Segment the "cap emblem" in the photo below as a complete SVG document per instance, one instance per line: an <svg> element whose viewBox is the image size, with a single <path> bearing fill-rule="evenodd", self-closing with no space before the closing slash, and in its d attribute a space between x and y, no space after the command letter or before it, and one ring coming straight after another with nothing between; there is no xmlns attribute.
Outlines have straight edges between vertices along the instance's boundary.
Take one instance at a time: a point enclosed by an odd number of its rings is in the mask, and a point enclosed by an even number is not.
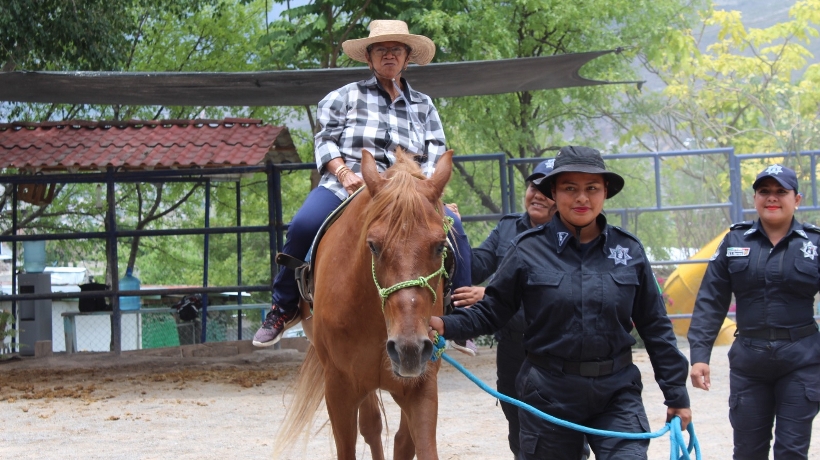
<svg viewBox="0 0 820 460"><path fill-rule="evenodd" d="M783 169L781 165L776 164L770 166L766 169L765 173L771 175L777 175L782 172L783 172Z"/></svg>

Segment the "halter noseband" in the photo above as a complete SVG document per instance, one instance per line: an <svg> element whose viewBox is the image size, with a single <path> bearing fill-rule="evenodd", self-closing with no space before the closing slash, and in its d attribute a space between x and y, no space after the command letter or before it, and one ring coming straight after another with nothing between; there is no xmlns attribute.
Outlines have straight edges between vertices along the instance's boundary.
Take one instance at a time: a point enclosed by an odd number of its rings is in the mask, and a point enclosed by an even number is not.
<svg viewBox="0 0 820 460"><path fill-rule="evenodd" d="M377 288L381 301L381 308L384 313L385 303L389 295L399 290L410 287L426 287L433 293L433 304L435 304L438 296L432 286L430 286L429 281L434 278L440 276L447 276L447 272L445 266L445 261L447 253L446 246L442 252L442 262L439 269L426 277L422 276L417 279L399 282L387 288L382 288L377 279L375 268L375 255L371 254L371 265L374 283ZM449 216L445 216L443 225L446 235L453 226L453 219Z"/></svg>

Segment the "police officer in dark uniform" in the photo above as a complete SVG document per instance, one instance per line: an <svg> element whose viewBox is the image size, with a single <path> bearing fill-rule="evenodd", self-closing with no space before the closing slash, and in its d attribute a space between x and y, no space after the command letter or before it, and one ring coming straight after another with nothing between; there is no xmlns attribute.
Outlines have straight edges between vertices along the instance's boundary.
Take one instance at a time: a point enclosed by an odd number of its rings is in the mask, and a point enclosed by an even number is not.
<svg viewBox="0 0 820 460"><path fill-rule="evenodd" d="M516 236L525 231L549 221L555 211L554 201L543 195L533 184L533 180L541 178L552 171L554 159L549 159L538 163L525 181L524 212L507 214L501 218L496 226L478 248L472 248L471 270L473 286L459 288L454 291L452 298L456 307L463 307L472 305L483 297L485 288L477 285L492 277ZM525 359L523 340L525 326L523 310L519 310L495 335L497 346L497 389L501 394L516 398L515 379ZM519 451L519 432L518 407L501 401L503 412L508 422L509 430L508 438L511 451L517 456Z"/></svg>
<svg viewBox="0 0 820 460"><path fill-rule="evenodd" d="M753 184L755 205L759 219L733 225L710 261L699 291L688 336L692 363L691 378L694 386L706 390L711 387L709 361L713 345L734 294L737 306L737 326L736 339L729 352L730 374L729 416L734 432L734 459L768 459L774 420L775 426L774 459L807 459L813 420L820 408L820 337L814 317L814 299L820 287L820 260L817 249L820 244L820 229L813 225L802 224L793 217L801 201L796 173L791 169L776 163L760 173Z"/></svg>
<svg viewBox="0 0 820 460"><path fill-rule="evenodd" d="M471 308L456 309L452 315L430 318L431 327L451 340L496 332L522 307L525 317L524 346L528 355L517 377L517 394L521 400L555 417L600 429L627 432L646 432L650 430L641 396L642 387L640 371L632 363L631 346L636 342L630 333L634 323L646 345L658 383L664 395L668 419L679 416L685 429L691 419L686 381L689 364L677 348L674 333L641 243L632 235L609 224L601 213L605 199L618 193L625 184L622 177L607 170L599 152L588 147L563 147L556 157L553 171L536 184L542 192L556 202L558 212L548 224L526 231L516 238L485 292L485 297ZM549 423L525 410L520 410L520 459L578 459L583 447L584 434ZM597 459L646 459L649 441L587 435L589 443Z"/></svg>

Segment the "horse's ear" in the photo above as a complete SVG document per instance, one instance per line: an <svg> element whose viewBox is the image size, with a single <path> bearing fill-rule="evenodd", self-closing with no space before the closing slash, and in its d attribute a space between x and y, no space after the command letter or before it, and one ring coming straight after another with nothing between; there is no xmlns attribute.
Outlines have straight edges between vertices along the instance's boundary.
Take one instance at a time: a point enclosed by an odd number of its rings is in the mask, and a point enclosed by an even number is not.
<svg viewBox="0 0 820 460"><path fill-rule="evenodd" d="M452 170L452 159L453 149L446 151L438 161L434 172L427 183L429 184L430 189L434 196L430 197L433 200L439 200L443 194L444 189L451 176Z"/></svg>
<svg viewBox="0 0 820 460"><path fill-rule="evenodd" d="M362 149L362 177L372 197L384 187L386 180L378 172L375 160L371 153L365 149Z"/></svg>

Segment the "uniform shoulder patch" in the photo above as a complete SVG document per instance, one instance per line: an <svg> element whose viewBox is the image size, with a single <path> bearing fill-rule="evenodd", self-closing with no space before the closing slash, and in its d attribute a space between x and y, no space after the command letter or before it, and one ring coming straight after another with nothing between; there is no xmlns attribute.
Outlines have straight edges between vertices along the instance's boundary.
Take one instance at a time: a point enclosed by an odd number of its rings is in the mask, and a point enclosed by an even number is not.
<svg viewBox="0 0 820 460"><path fill-rule="evenodd" d="M754 221L744 221L736 223L735 223L731 225L730 229L747 229L751 227L754 223Z"/></svg>
<svg viewBox="0 0 820 460"><path fill-rule="evenodd" d="M610 227L616 230L620 233L626 236L639 243L640 244L641 243L639 239L634 235L628 231L620 227L612 225L610 225Z"/></svg>
<svg viewBox="0 0 820 460"><path fill-rule="evenodd" d="M813 224L807 223L803 223L802 225L804 229L804 230L809 231L816 233L820 233L820 227L817 226Z"/></svg>
<svg viewBox="0 0 820 460"><path fill-rule="evenodd" d="M542 226L533 227L516 235L514 239L512 240L512 244L516 245L523 239L527 238L532 235L542 233L546 227L542 225Z"/></svg>
<svg viewBox="0 0 820 460"><path fill-rule="evenodd" d="M510 213L501 217L499 220L503 220L516 219L523 217L523 213Z"/></svg>

